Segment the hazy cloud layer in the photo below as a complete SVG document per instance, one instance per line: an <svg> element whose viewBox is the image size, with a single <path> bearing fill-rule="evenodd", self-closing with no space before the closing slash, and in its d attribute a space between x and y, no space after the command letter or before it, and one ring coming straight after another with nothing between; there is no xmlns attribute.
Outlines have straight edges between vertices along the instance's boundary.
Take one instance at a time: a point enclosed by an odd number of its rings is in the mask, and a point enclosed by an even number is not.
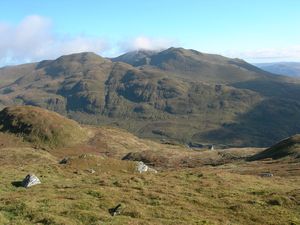
<svg viewBox="0 0 300 225"><path fill-rule="evenodd" d="M105 56L116 56L124 52L142 49L151 50L158 50L165 49L172 46L180 46L179 40L173 40L166 38L156 38L144 36L140 36L112 42L101 37L92 37L80 35L74 37L67 34L59 34L55 33L50 19L37 15L31 15L24 18L19 24L15 25L8 24L0 21L0 66L14 64L38 61L45 59L52 59L60 56L66 54L88 51L92 51ZM262 49L249 51L245 50L232 50L218 53L235 58L242 58L254 62L283 61L289 60L292 61L300 61L300 46L290 46L290 47L278 49ZM201 49L196 49L200 51Z"/></svg>
<svg viewBox="0 0 300 225"><path fill-rule="evenodd" d="M142 49L147 50L161 50L172 46L176 46L178 45L178 41L165 38L154 38L142 36L140 36L135 38L124 40L126 41L119 42L118 47L120 51L125 52L134 50L138 50Z"/></svg>
<svg viewBox="0 0 300 225"><path fill-rule="evenodd" d="M93 51L100 52L105 50L109 47L106 41L100 38L93 38L82 36L74 37L62 36L55 34L52 29L52 25L49 19L36 15L32 15L23 19L19 24L15 26L0 22L0 64L4 65L9 64L29 62L45 59L58 57L59 55L85 51Z"/></svg>
<svg viewBox="0 0 300 225"><path fill-rule="evenodd" d="M38 15L32 15L25 17L18 25L11 25L0 21L0 66L37 61L45 59L52 59L60 56L64 54L68 54L87 51L92 51L105 56L114 56L127 51L140 49L155 50L163 49L171 46L175 42L165 39L159 39L144 37L144 36L128 39L116 43L112 43L100 37L77 36L75 37L64 34L58 34L54 33L51 20Z"/></svg>
<svg viewBox="0 0 300 225"><path fill-rule="evenodd" d="M265 62L286 61L299 61L300 59L300 45L298 46L291 46L284 48L269 48L256 50L236 51L230 51L224 52L224 55L231 57L236 57L244 59L255 62Z"/></svg>

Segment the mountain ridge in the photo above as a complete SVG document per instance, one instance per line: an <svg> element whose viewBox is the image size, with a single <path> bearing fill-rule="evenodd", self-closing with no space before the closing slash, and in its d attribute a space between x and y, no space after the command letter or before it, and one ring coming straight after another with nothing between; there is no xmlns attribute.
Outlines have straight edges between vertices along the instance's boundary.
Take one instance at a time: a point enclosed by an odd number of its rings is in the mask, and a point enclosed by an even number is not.
<svg viewBox="0 0 300 225"><path fill-rule="evenodd" d="M180 48L170 48L160 52L150 52L144 51L136 52L138 65L134 66L124 62L124 57L111 59L107 59L90 52L72 54L60 57L54 60L45 60L38 63L0 69L0 79L6 85L0 86L0 107L12 105L33 105L52 110L68 116L80 122L90 124L110 124L122 127L142 137L167 140L183 143L214 143L218 145L239 146L266 146L284 137L292 135L300 130L300 124L293 122L290 118L300 121L297 115L290 117L290 115L300 111L300 105L297 97L300 93L300 82L284 76L279 76L263 71L244 61ZM280 124L286 124L281 131L277 126L275 120ZM135 55L130 53L131 59L135 63Z"/></svg>
<svg viewBox="0 0 300 225"><path fill-rule="evenodd" d="M273 63L259 63L253 64L256 66L264 70L275 74L282 75L299 78L300 76L300 62L277 62Z"/></svg>

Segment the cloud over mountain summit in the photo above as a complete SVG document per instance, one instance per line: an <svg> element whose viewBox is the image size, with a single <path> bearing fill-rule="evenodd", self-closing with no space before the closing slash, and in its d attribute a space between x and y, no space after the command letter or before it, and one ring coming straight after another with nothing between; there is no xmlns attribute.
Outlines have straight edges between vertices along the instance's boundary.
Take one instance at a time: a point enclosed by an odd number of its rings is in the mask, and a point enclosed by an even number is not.
<svg viewBox="0 0 300 225"><path fill-rule="evenodd" d="M61 35L54 32L51 20L47 18L37 15L31 15L26 17L18 24L14 25L0 22L0 64L10 64L26 62L58 57L59 55L73 53L83 51L93 51L100 52L107 49L108 45L103 38L94 38L83 36L72 37L67 35Z"/></svg>
<svg viewBox="0 0 300 225"><path fill-rule="evenodd" d="M161 38L151 38L144 36L135 37L119 41L114 46L108 39L98 36L94 37L83 35L72 36L68 34L62 34L54 32L54 27L51 20L39 15L29 15L17 24L10 24L0 21L0 65L14 64L30 62L54 58L62 55L81 52L92 51L97 53L106 55L117 54L129 51L141 49L154 50L160 50L171 46L176 42Z"/></svg>

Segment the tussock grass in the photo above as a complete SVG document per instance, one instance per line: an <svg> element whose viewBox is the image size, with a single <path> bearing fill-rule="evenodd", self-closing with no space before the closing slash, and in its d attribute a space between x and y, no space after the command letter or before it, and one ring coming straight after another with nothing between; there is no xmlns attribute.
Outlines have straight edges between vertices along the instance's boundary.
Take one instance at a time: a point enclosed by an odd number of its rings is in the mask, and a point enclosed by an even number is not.
<svg viewBox="0 0 300 225"><path fill-rule="evenodd" d="M299 190L300 180L299 161L272 160L248 162L243 159L263 149L239 149L204 151L194 151L179 145L168 145L138 138L122 130L106 127L99 128L85 127L90 138L73 146L53 148L49 151L45 151L37 147L33 148L27 142L23 142L20 138L7 134L0 134L0 156L0 224L9 225L13 224L24 225L38 224L71 225L78 224L82 225L117 224L175 225L180 224L186 225L195 224L255 224L259 225L284 224L300 224L300 194ZM149 173L138 174L135 170L136 162L120 160L131 151L136 158L141 157L160 170L157 174ZM14 185L23 179L29 173L33 173L41 180L41 184L27 189ZM122 205L121 214L113 217L107 211L118 204ZM274 173L274 177L264 178L258 175L266 170ZM65 156L69 157L66 164L59 164L60 159ZM14 147L12 140L19 140Z"/></svg>
<svg viewBox="0 0 300 225"><path fill-rule="evenodd" d="M13 107L8 107L4 109L0 112L0 131L5 132L16 134L21 137L25 140L34 144L38 146L51 148L75 144L87 138L87 135L85 130L79 126L79 124L72 120L70 120L56 113L36 107L30 106L17 106Z"/></svg>
<svg viewBox="0 0 300 225"><path fill-rule="evenodd" d="M59 159L47 152L35 149L22 147L0 149L0 157L2 165L0 169L0 224L54 224L65 225L82 224L86 225L109 224L199 224L300 224L300 194L299 190L300 174L296 176L275 176L271 178L262 178L253 172L263 165L247 163L246 167L251 167L252 175L238 173L246 166L239 161L234 167L212 167L208 166L188 169L178 168L153 174L139 174L134 171L135 162L121 160L89 154L71 157L68 163L61 165L57 163ZM35 173L43 183L27 189L13 186L11 182L21 180L29 171ZM120 215L113 217L109 214L108 209L120 203L122 204L122 210ZM19 156L15 162L11 156L13 155ZM274 163L273 168L278 167L281 163ZM91 174L88 170L93 168L96 172ZM287 163L285 170L290 170ZM23 158L24 163L20 164Z"/></svg>

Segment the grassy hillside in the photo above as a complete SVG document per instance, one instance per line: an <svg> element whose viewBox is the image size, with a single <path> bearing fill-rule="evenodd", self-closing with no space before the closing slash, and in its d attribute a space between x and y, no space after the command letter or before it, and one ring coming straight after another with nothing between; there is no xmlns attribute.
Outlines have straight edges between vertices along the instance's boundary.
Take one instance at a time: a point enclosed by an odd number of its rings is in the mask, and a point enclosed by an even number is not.
<svg viewBox="0 0 300 225"><path fill-rule="evenodd" d="M285 139L265 150L251 157L251 160L258 160L268 158L278 159L283 158L288 156L298 158L300 158L300 135L298 134L291 137Z"/></svg>
<svg viewBox="0 0 300 225"><path fill-rule="evenodd" d="M87 127L94 135L84 142L68 147L54 148L50 151L45 151L38 148L33 148L25 142L20 141L16 146L7 140L15 140L19 138L0 132L0 191L1 195L0 204L0 223L6 225L15 224L22 225L39 224L68 225L79 224L83 225L114 224L153 224L157 225L164 224L221 224L258 224L300 224L300 194L299 190L300 178L299 163L291 161L261 161L245 162L244 159L262 150L259 149L239 149L207 151L196 151L177 145L161 144L147 140L142 140L123 130L107 127ZM135 162L119 159L131 152L131 156L139 156L156 169L158 173L146 173L140 174L135 171ZM38 176L42 183L27 189L20 187L20 182L29 173L33 173ZM112 217L107 210L121 203L121 211L120 215ZM274 173L274 177L268 178L261 177L260 172L269 171ZM58 164L63 157L68 159L66 164Z"/></svg>
<svg viewBox="0 0 300 225"><path fill-rule="evenodd" d="M17 106L15 107L8 107L4 109L0 112L0 131L15 134L18 136L22 137L27 141L36 145L40 146L53 148L62 146L71 145L79 142L86 139L87 137L86 131L82 128L76 122L63 117L57 113L48 111L37 107L29 106Z"/></svg>

